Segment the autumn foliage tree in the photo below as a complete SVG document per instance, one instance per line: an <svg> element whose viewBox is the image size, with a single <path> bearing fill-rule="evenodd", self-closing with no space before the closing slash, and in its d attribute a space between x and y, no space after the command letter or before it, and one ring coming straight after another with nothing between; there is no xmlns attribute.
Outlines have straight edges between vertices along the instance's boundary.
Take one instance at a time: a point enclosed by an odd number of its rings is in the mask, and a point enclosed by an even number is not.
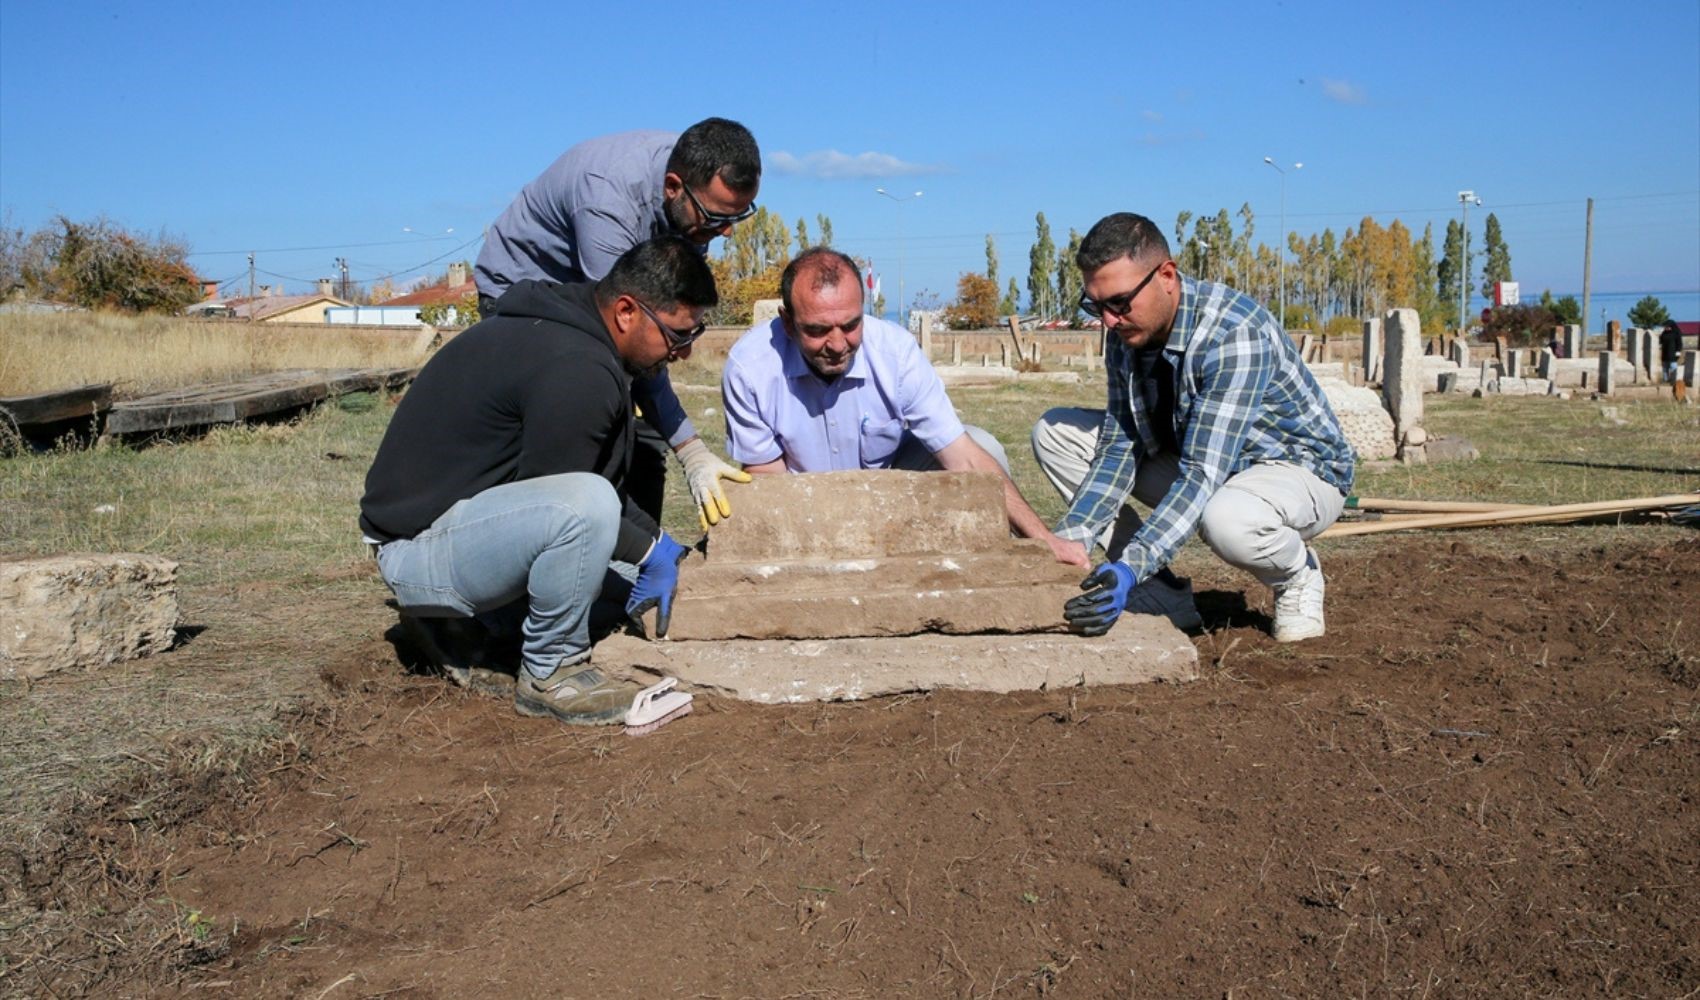
<svg viewBox="0 0 1700 1000"><path fill-rule="evenodd" d="M200 284L186 262L187 246L171 236L149 237L133 233L103 217L89 222L75 222L60 215L54 222L18 242L22 258L18 273L28 295L90 308L105 308L133 312L176 313L200 298Z"/></svg>
<svg viewBox="0 0 1700 1000"><path fill-rule="evenodd" d="M946 324L952 329L960 330L989 328L995 324L998 316L999 292L997 284L985 275L974 272L963 272L958 280L956 300L945 310L944 317Z"/></svg>

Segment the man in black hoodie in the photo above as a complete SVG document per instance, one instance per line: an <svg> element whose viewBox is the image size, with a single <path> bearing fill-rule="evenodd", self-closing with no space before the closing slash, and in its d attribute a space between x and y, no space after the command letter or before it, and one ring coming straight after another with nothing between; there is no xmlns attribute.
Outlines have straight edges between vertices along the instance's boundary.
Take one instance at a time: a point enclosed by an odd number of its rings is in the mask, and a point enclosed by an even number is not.
<svg viewBox="0 0 1700 1000"><path fill-rule="evenodd" d="M517 283L502 299L496 313L451 341L428 362L399 405L367 475L359 522L406 617L471 619L526 601L520 673L512 697L521 715L550 715L570 724L615 723L630 705L638 684L610 680L590 665L590 611L613 561L638 567L625 612L635 620L656 607L658 636L666 634L683 548L625 494L635 438L631 381L656 375L672 360L686 358L702 329L702 313L718 302L713 277L699 253L681 237L662 237L631 248L596 284L561 285L530 280Z"/></svg>

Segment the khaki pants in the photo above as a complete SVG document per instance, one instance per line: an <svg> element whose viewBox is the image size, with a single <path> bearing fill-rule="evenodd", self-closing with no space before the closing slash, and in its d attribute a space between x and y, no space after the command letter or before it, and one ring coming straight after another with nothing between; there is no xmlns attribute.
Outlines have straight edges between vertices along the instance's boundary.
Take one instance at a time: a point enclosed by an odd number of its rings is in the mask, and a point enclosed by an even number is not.
<svg viewBox="0 0 1700 1000"><path fill-rule="evenodd" d="M1302 467L1286 462L1258 463L1227 480L1208 501L1200 525L1200 537L1224 562L1250 572L1266 585L1277 586L1289 580L1306 565L1306 542L1336 522L1345 499L1338 489ZM1047 411L1032 430L1032 445L1039 467L1063 497L1072 501L1090 467L1105 412L1097 409L1059 408ZM1161 501L1179 477L1179 461L1173 454L1161 453L1147 456L1137 469L1132 497L1149 508ZM1130 505L1124 505L1114 523L1098 538L1109 557L1116 560L1143 521Z"/></svg>

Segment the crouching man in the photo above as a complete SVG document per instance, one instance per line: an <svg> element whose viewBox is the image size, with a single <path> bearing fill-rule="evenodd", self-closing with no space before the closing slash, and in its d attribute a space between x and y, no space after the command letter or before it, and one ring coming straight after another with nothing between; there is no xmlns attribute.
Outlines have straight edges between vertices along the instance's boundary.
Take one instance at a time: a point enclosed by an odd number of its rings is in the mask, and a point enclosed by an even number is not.
<svg viewBox="0 0 1700 1000"><path fill-rule="evenodd" d="M452 340L428 362L397 408L367 476L359 523L406 618L464 620L522 611L519 676L513 684L513 702L520 715L553 717L571 725L618 722L641 686L608 678L590 664L590 614L614 565L636 574L623 608L634 620L656 607L658 636L666 633L684 549L629 499L626 490L635 441L632 380L657 376L671 360L686 358L703 329L702 313L718 301L714 280L699 252L681 237L664 237L634 246L596 283L564 285L527 279L509 289L498 312Z"/></svg>
<svg viewBox="0 0 1700 1000"><path fill-rule="evenodd" d="M780 318L747 331L732 347L722 375L729 455L751 474L875 469L977 471L997 473L1002 479L1006 515L1014 533L1046 541L1058 562L1088 568L1086 546L1057 537L1034 512L1011 479L1002 446L986 431L961 424L937 373L907 330L863 313L863 282L854 260L831 248L815 247L794 258L782 273Z"/></svg>
<svg viewBox="0 0 1700 1000"><path fill-rule="evenodd" d="M1047 412L1032 431L1035 456L1052 484L1073 503L1056 528L1062 538L1103 542L1108 558L1081 586L1087 592L1069 601L1064 613L1075 629L1090 635L1105 633L1125 609L1165 615L1183 628L1200 624L1190 587L1166 567L1194 529L1220 558L1274 588L1274 639L1287 643L1324 634L1324 579L1315 553L1306 543L1338 519L1353 477L1353 453L1327 400L1280 324L1255 301L1232 288L1180 275L1161 231L1145 216L1117 212L1092 226L1076 257L1084 280L1080 308L1102 321L1108 333L1106 410L1056 409ZM1144 522L1125 504L1131 496L1152 509Z"/></svg>

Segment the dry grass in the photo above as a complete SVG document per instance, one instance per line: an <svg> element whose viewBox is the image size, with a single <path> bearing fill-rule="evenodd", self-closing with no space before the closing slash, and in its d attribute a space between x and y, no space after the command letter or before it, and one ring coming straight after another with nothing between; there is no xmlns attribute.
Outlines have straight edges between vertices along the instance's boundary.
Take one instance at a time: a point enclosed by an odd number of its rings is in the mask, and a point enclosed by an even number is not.
<svg viewBox="0 0 1700 1000"><path fill-rule="evenodd" d="M0 314L0 397L41 393L93 383L114 382L122 395L253 373L294 368L399 367L420 363L407 333L355 331L348 328L288 326L103 313L62 313L43 315Z"/></svg>

